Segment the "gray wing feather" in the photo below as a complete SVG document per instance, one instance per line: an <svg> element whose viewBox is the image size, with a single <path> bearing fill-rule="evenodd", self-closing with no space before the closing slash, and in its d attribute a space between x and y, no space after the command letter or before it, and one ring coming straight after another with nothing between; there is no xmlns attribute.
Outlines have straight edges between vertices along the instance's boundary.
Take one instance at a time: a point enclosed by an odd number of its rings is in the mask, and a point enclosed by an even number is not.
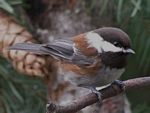
<svg viewBox="0 0 150 113"><path fill-rule="evenodd" d="M83 65L87 65L85 66L93 64L93 62L96 60L93 58L88 58L85 56L81 54L77 55L79 54L74 54L71 60L72 62L72 63L82 66Z"/></svg>
<svg viewBox="0 0 150 113"><path fill-rule="evenodd" d="M57 41L56 41L50 44L48 44L44 47L49 48L50 48L58 52L63 55L70 56L72 56L74 52L73 47L73 42L71 41L67 41L63 40L59 41L61 40Z"/></svg>
<svg viewBox="0 0 150 113"><path fill-rule="evenodd" d="M18 43L16 44L15 44L9 47L8 49L11 50L21 50L29 52L32 52L36 54L48 54L40 50L41 46L43 46L43 44L27 43Z"/></svg>

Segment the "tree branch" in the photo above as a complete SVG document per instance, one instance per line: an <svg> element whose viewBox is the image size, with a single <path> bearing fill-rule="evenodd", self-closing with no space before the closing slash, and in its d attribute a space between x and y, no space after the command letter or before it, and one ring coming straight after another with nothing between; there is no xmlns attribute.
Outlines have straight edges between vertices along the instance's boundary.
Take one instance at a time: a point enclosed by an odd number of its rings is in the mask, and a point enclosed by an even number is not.
<svg viewBox="0 0 150 113"><path fill-rule="evenodd" d="M47 104L47 113L74 113L84 108L85 107L95 103L98 101L99 101L97 97L94 93L89 93L91 94L88 94L84 96L80 97L67 105L63 106L57 105L53 103L51 103ZM102 100L103 100L107 98L115 96L123 92L123 91L127 91L131 89L142 88L146 86L150 86L150 77L140 77L142 78L137 78L124 81L123 82L124 86L124 90L122 90L122 88L117 85L112 85L108 87L101 90L98 91L101 92L102 96Z"/></svg>

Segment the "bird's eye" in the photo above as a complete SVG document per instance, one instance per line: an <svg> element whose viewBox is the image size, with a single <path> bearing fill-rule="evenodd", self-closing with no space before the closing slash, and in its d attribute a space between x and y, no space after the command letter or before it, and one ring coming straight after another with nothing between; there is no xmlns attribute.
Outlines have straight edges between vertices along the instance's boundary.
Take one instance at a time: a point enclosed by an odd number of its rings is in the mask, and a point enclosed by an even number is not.
<svg viewBox="0 0 150 113"><path fill-rule="evenodd" d="M118 42L113 42L113 44L117 47L121 47L122 45Z"/></svg>

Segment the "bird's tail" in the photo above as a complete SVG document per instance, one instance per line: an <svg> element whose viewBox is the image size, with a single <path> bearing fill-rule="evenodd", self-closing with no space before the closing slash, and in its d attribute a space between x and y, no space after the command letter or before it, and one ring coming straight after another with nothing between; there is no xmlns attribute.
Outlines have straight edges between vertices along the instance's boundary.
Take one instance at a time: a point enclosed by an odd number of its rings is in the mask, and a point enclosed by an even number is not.
<svg viewBox="0 0 150 113"><path fill-rule="evenodd" d="M46 54L48 53L41 50L39 49L44 45L42 44L27 43L18 43L16 44L15 44L9 47L8 49L11 50L21 50L29 52L32 52L36 54Z"/></svg>

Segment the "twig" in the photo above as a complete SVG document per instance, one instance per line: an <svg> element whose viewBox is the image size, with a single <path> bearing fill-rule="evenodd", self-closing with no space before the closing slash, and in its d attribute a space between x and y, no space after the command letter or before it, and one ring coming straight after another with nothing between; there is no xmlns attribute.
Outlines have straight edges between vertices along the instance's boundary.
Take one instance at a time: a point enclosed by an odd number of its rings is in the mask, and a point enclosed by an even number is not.
<svg viewBox="0 0 150 113"><path fill-rule="evenodd" d="M89 93L91 94L88 94L84 96L80 97L77 99L73 101L67 105L63 106L57 105L53 103L51 103L47 104L47 113L74 113L82 109L87 106L88 106L97 102L98 100L97 96L93 93ZM146 86L150 86L150 77L140 77L142 78L137 78L124 81L123 82L124 86L124 90L121 89L123 88L116 86L118 85L112 85L104 89L98 91L101 92L102 96L102 100L106 99L107 98L115 96L123 92L123 91L127 91L131 89L142 88Z"/></svg>

